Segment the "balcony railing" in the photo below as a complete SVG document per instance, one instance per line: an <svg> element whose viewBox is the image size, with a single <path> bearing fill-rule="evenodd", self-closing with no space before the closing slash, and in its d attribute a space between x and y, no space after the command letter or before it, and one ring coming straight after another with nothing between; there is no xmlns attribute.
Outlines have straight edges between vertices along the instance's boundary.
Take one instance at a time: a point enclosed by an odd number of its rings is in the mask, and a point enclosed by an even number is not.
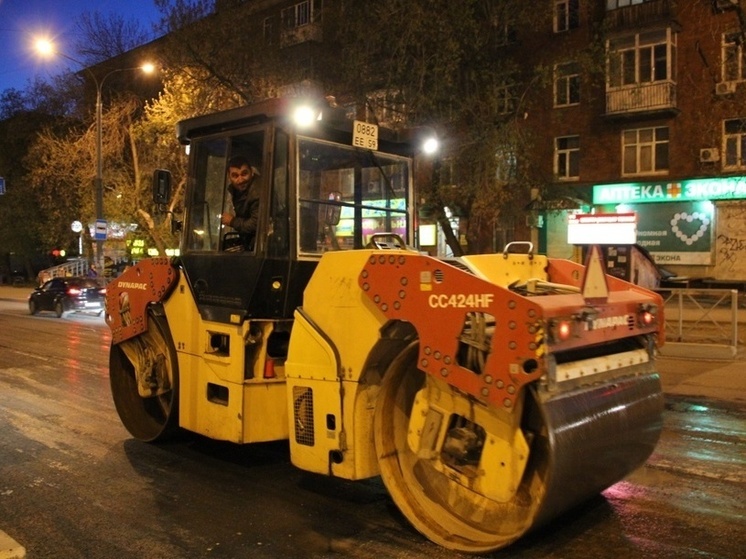
<svg viewBox="0 0 746 559"><path fill-rule="evenodd" d="M605 21L612 28L621 28L634 27L648 23L665 20L669 20L675 16L676 12L676 0L653 0L642 3L619 8L607 11Z"/></svg>
<svg viewBox="0 0 746 559"><path fill-rule="evenodd" d="M645 84L639 84L607 89L606 98L606 115L619 115L631 113L672 111L677 109L676 92L676 84L670 81Z"/></svg>
<svg viewBox="0 0 746 559"><path fill-rule="evenodd" d="M283 48L311 41L320 42L322 41L322 28L320 24L316 23L312 23L301 26L281 30L281 48Z"/></svg>

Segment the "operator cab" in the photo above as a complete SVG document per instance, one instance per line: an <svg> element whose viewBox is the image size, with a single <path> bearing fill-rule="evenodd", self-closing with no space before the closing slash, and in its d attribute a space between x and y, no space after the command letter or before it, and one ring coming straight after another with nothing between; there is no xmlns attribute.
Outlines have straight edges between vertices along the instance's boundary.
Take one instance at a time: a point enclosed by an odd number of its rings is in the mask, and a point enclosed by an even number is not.
<svg viewBox="0 0 746 559"><path fill-rule="evenodd" d="M336 109L315 106L306 125L297 124L291 117L298 108L298 100L276 99L255 105L191 119L178 123L179 140L190 149L180 251L182 267L204 319L238 324L246 318L291 319L294 308L301 306L303 290L324 252L364 248L385 233L393 233L411 244L413 217L410 209L412 177L410 145L381 130L374 150L354 146L353 123ZM255 189L259 194L259 214L256 235L249 239L221 223L221 214L234 212L228 185L228 164L236 155L246 159L257 172ZM170 177L157 171L154 187L155 202L165 203L170 197Z"/></svg>

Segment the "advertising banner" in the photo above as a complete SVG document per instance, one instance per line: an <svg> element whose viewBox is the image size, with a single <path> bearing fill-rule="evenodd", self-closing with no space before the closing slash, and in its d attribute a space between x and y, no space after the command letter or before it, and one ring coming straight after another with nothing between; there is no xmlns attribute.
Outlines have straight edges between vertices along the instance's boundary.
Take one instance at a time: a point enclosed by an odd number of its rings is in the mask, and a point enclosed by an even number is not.
<svg viewBox="0 0 746 559"><path fill-rule="evenodd" d="M657 263L664 266L668 264L679 265L710 265L712 261L713 223L713 205L708 202L683 202L637 205L625 205L625 209L630 208L638 214L637 232L637 244L647 249Z"/></svg>

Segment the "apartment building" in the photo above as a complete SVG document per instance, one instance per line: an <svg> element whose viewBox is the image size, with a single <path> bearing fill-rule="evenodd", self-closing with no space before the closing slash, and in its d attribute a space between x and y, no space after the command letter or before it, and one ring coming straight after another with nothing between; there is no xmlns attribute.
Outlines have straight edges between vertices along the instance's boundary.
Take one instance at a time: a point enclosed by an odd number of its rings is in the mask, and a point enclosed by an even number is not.
<svg viewBox="0 0 746 559"><path fill-rule="evenodd" d="M637 240L659 264L679 275L738 281L746 280L746 197L746 72L744 12L738 0L550 0L553 9L552 28L535 34L540 53L554 53L553 85L540 91L527 111L525 122L540 138L536 161L552 179L541 186L543 200L535 204L540 245L550 255L570 257L574 254L567 242L567 215L574 212L621 213L634 212L637 217ZM593 41L604 54L600 79L589 76L588 66L573 58L586 56Z"/></svg>
<svg viewBox="0 0 746 559"><path fill-rule="evenodd" d="M495 26L506 34L506 56L520 57L529 66L551 66L552 82L525 90L518 107L506 97L506 108L521 113L518 120L535 138L531 152L523 154L536 170L535 198L528 207L526 222L532 226L539 250L552 256L577 257L577 250L567 243L567 224L570 213L635 213L637 220L637 241L663 266L679 275L741 281L746 275L746 193L746 26L743 7L738 0L539 0L547 11L544 27L514 28ZM318 0L218 0L215 14L230 12L254 43L279 53L296 70L296 79L274 94L289 94L300 84L313 84L315 51L323 42L322 1Z"/></svg>

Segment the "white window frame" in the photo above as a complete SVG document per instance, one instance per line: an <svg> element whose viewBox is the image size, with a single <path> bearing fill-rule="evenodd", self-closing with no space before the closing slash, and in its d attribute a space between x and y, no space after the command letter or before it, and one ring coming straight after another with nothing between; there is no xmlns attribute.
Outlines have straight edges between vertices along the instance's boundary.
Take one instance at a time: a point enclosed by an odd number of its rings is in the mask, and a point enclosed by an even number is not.
<svg viewBox="0 0 746 559"><path fill-rule="evenodd" d="M614 11L614 10L651 1L655 0L606 0L606 11Z"/></svg>
<svg viewBox="0 0 746 559"><path fill-rule="evenodd" d="M295 29L309 24L314 23L320 19L322 7L322 0L304 0L295 4L282 9L281 14L282 27L285 29Z"/></svg>
<svg viewBox="0 0 746 559"><path fill-rule="evenodd" d="M742 170L746 169L746 117L742 118L727 119L723 121L723 158L722 160L723 170ZM734 130L728 131L729 125L737 126L738 130Z"/></svg>
<svg viewBox="0 0 746 559"><path fill-rule="evenodd" d="M621 168L621 176L662 175L669 174L670 158L670 130L667 126L623 130L621 134L622 161ZM632 157L633 169L628 167L628 157ZM665 152L665 161L662 160Z"/></svg>
<svg viewBox="0 0 746 559"><path fill-rule="evenodd" d="M579 27L579 0L554 0L553 13L553 28L555 33L561 33Z"/></svg>
<svg viewBox="0 0 746 559"><path fill-rule="evenodd" d="M607 71L608 89L619 89L644 84L661 83L674 81L676 49L676 34L669 28L659 29L618 38L607 41L608 63ZM665 75L658 77L661 67L658 57L662 53L665 58Z"/></svg>
<svg viewBox="0 0 746 559"><path fill-rule="evenodd" d="M580 161L580 136L576 135L556 137L554 143L554 173L559 181L577 181L580 177L579 167Z"/></svg>
<svg viewBox="0 0 746 559"><path fill-rule="evenodd" d="M511 180L515 179L517 168L517 158L514 151L510 150L499 150L496 154L496 158L495 177L497 182L503 184L508 184Z"/></svg>
<svg viewBox="0 0 746 559"><path fill-rule="evenodd" d="M580 104L580 73L578 64L574 62L567 62L569 63L557 64L554 68L554 107L560 107L571 106Z"/></svg>
<svg viewBox="0 0 746 559"><path fill-rule="evenodd" d="M743 38L743 34L737 31L722 34L721 51L721 71L722 81L729 82L737 82L746 81L746 54L742 42Z"/></svg>
<svg viewBox="0 0 746 559"><path fill-rule="evenodd" d="M511 114L515 109L515 98L513 94L513 83L503 83L497 87L495 92L497 105L497 112L502 115Z"/></svg>

